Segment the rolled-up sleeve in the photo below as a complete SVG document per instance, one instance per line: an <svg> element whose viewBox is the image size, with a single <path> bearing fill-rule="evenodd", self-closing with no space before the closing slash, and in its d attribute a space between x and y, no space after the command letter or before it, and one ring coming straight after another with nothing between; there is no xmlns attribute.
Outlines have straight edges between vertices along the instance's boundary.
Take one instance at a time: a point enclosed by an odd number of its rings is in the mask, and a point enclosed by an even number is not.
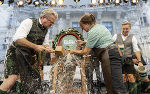
<svg viewBox="0 0 150 94"><path fill-rule="evenodd" d="M133 48L133 52L141 51L140 50L138 46L138 42L135 36L133 36L132 41Z"/></svg>
<svg viewBox="0 0 150 94"><path fill-rule="evenodd" d="M22 21L15 34L13 37L13 41L15 41L19 39L26 38L29 33L33 23L32 20L33 19L24 19L26 20Z"/></svg>
<svg viewBox="0 0 150 94"><path fill-rule="evenodd" d="M113 37L113 39L115 42L117 38L117 34L116 33Z"/></svg>

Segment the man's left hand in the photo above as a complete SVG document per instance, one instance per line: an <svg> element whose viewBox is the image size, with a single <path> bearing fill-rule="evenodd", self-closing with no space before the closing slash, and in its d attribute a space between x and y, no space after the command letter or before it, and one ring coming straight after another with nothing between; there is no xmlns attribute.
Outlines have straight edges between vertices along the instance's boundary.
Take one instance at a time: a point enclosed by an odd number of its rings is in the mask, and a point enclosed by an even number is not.
<svg viewBox="0 0 150 94"><path fill-rule="evenodd" d="M70 50L69 48L68 52L71 54L74 54L76 52L74 50Z"/></svg>

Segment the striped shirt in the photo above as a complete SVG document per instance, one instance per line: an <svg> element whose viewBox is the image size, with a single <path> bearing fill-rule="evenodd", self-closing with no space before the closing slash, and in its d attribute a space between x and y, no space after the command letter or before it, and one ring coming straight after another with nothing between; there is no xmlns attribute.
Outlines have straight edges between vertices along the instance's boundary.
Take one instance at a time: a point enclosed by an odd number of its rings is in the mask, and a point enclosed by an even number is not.
<svg viewBox="0 0 150 94"><path fill-rule="evenodd" d="M99 24L97 24L93 26L88 32L88 37L86 45L88 48L105 48L110 44L114 42L112 38L112 36L109 30L105 27Z"/></svg>

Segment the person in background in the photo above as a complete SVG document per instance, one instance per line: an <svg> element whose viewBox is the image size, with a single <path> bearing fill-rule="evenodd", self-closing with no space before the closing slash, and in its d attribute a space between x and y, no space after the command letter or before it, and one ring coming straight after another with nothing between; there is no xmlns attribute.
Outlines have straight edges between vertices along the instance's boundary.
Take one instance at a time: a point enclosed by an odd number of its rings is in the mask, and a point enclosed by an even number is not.
<svg viewBox="0 0 150 94"><path fill-rule="evenodd" d="M29 18L24 20L20 25L15 34L13 37L13 42L9 49L7 50L6 61L6 74L5 72L6 78L0 86L0 94L7 94L7 93L15 83L18 79L20 76L21 83L23 87L24 88L28 91L35 92L40 89L41 89L41 81L40 74L38 68L37 60L36 56L38 55L38 52L43 52L50 53L54 52L52 48L49 47L49 35L50 31L48 29L52 26L53 26L55 22L58 17L58 15L53 9L47 8L48 9L44 9L40 15L40 18L36 19L35 18L29 19ZM22 94L24 93L19 93Z"/></svg>
<svg viewBox="0 0 150 94"><path fill-rule="evenodd" d="M115 34L113 37L113 38L117 43L119 47L120 48L123 55L122 58L123 56L123 76L124 82L126 85L128 89L129 87L129 94L137 94L137 87L136 80L134 75L136 74L136 71L134 67L134 63L132 62L132 58L134 54L135 55L138 61L136 62L135 63L135 64L139 64L137 65L141 66L143 65L141 59L140 49L139 49L137 44L138 44L137 40L133 34L129 34L129 33L131 29L131 24L128 22L123 22L122 25L122 33L118 34ZM129 84L126 82L129 81Z"/></svg>
<svg viewBox="0 0 150 94"><path fill-rule="evenodd" d="M82 54L86 55L90 54L90 53L92 49L94 53L98 58L101 62L103 75L104 77L104 81L106 86L107 94L125 94L127 93L126 88L123 83L122 73L121 58L120 53L119 55L118 49L115 45L113 40L111 34L107 28L99 24L97 24L96 20L93 14L92 14L89 13L82 16L79 22L81 29L88 33L88 38L86 44L86 46L81 50L70 50L70 53L73 54Z"/></svg>

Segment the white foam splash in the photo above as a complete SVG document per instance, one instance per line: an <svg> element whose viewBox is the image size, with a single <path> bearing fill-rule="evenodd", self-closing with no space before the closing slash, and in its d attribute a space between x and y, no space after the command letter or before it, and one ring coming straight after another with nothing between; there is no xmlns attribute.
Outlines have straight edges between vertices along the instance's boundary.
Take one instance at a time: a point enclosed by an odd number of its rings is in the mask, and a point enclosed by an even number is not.
<svg viewBox="0 0 150 94"><path fill-rule="evenodd" d="M150 25L150 1L148 2L146 3L148 4L146 4L144 9L146 10L147 18ZM150 32L150 31L149 30L149 32Z"/></svg>

